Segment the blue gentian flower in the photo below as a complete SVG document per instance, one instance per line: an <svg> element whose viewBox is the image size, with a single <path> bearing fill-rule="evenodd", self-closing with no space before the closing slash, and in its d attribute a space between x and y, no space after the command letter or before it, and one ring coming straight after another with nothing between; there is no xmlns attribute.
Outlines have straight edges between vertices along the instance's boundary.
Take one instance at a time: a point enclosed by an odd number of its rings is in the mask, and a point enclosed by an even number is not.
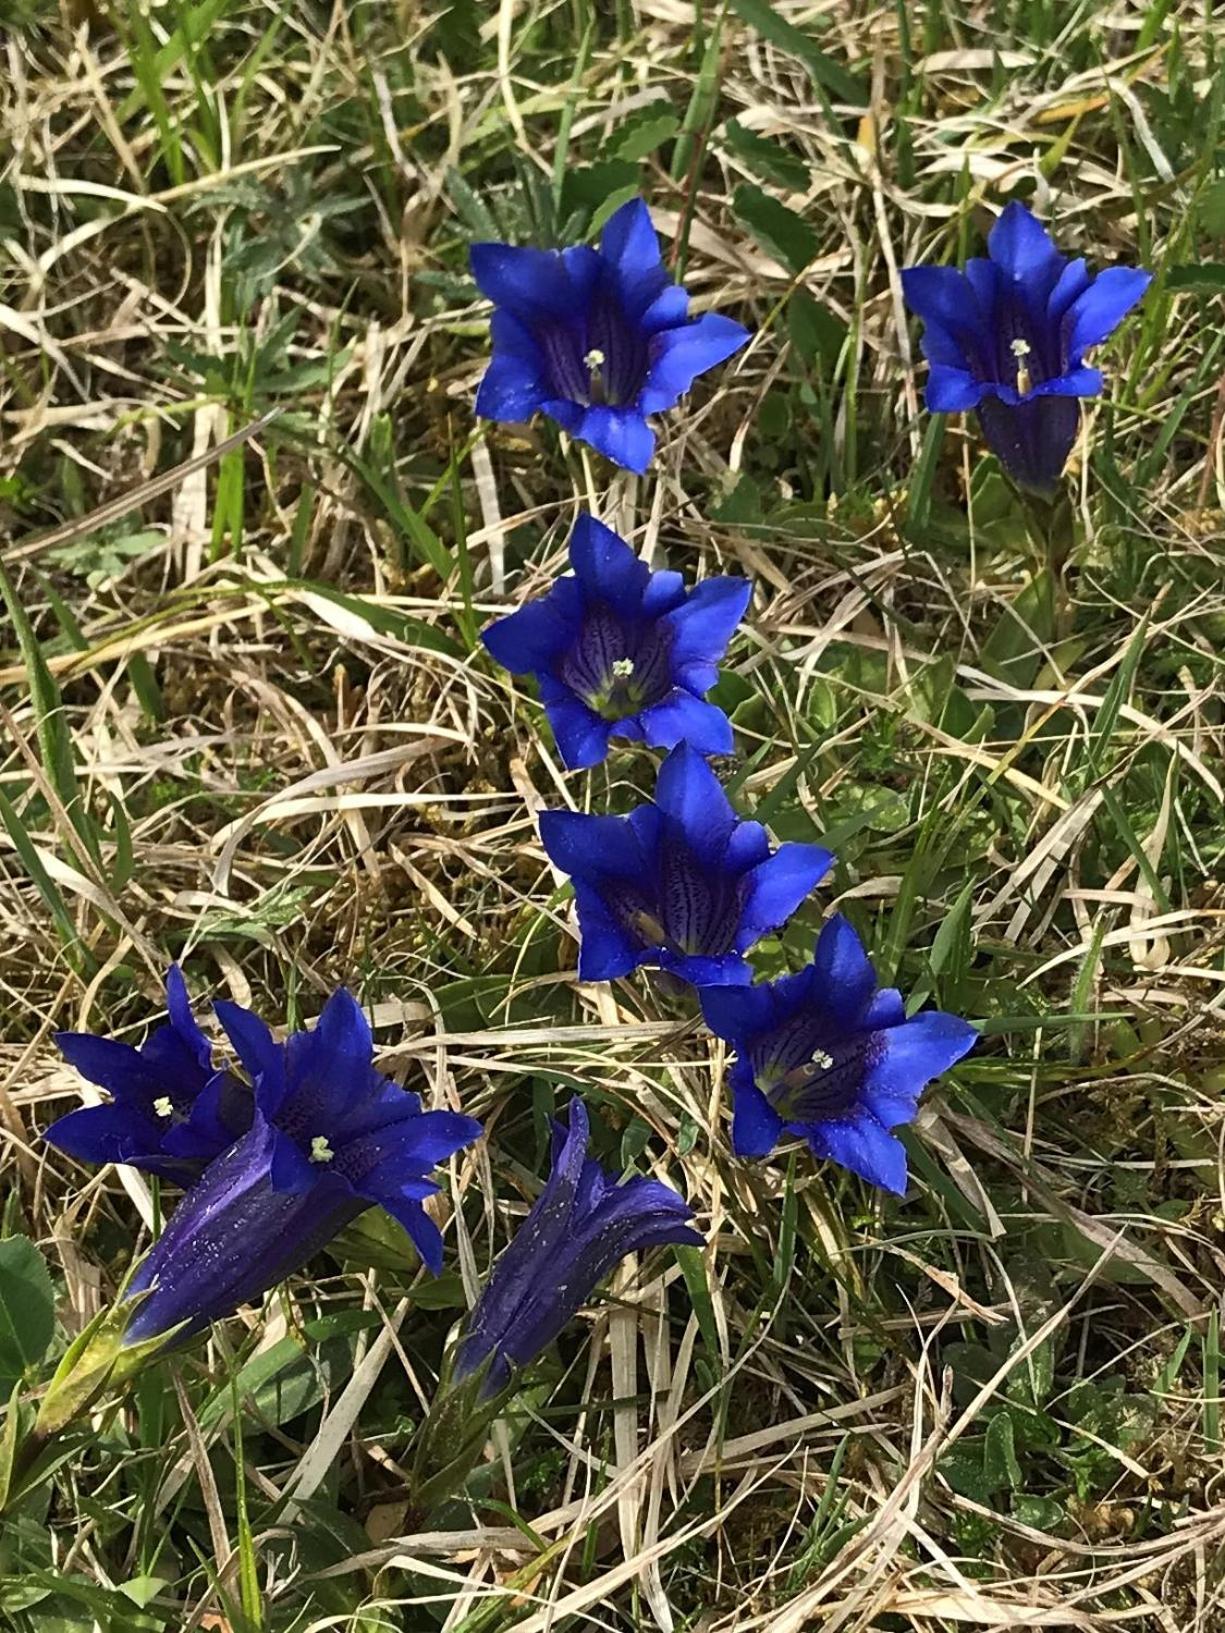
<svg viewBox="0 0 1225 1633"><path fill-rule="evenodd" d="M877 1186L903 1195L907 1176L905 1147L889 1130L913 1120L922 1088L971 1050L978 1034L970 1024L951 1014L928 1010L907 1020L898 990L877 988L873 968L858 937L847 919L835 915L823 926L812 963L796 974L754 987L704 989L700 994L704 1019L712 1032L733 1044L737 1057L729 1075L735 1103L731 1145L739 1157L767 1156L784 1133L803 1137L817 1156L833 1160Z"/></svg>
<svg viewBox="0 0 1225 1633"><path fill-rule="evenodd" d="M1104 389L1101 372L1084 364L1085 353L1106 340L1147 289L1153 275L1140 269L1113 266L1092 278L1083 259L1070 260L1059 253L1042 225L1024 205L1013 201L1003 210L988 238L988 257L969 260L963 272L951 267L913 267L901 272L905 300L926 325L921 346L931 365L926 391L927 408L938 413L976 409L986 442L1020 487L1047 497L1055 491L1079 426L1078 398L1096 396Z"/></svg>
<svg viewBox="0 0 1225 1633"><path fill-rule="evenodd" d="M240 1005L218 1001L216 1011L255 1087L255 1113L250 1131L211 1164L181 1202L129 1285L130 1295L146 1294L125 1331L124 1345L136 1345L175 1331L179 1341L259 1296L305 1265L340 1229L372 1205L380 1205L403 1225L432 1273L442 1268L442 1237L421 1203L440 1189L428 1176L433 1167L479 1136L481 1124L451 1111L422 1111L418 1096L393 1084L373 1068L373 1042L364 1013L343 988L327 1002L313 1031L295 1033L279 1044L261 1020Z"/></svg>
<svg viewBox="0 0 1225 1633"><path fill-rule="evenodd" d="M679 572L650 570L619 536L585 512L577 518L569 549L574 574L560 578L545 596L496 621L482 635L493 658L513 672L534 674L564 764L572 770L593 765L605 759L611 735L670 749L683 739L703 754L730 753L734 744L731 725L723 711L702 696L718 679L718 664L748 604L752 585L737 577L712 577L687 592Z"/></svg>
<svg viewBox="0 0 1225 1633"><path fill-rule="evenodd" d="M110 1103L81 1108L55 1121L43 1135L54 1147L79 1161L91 1163L125 1163L149 1173L186 1183L252 1126L251 1092L226 1071L214 1069L209 1042L195 1021L181 969L172 964L166 978L167 1023L156 1028L138 1049L116 1040L87 1033L59 1032L55 1039L64 1057L85 1079L110 1093Z"/></svg>
<svg viewBox="0 0 1225 1633"><path fill-rule="evenodd" d="M470 263L478 286L496 305L491 327L492 357L476 397L476 414L497 421L524 421L540 410L618 465L641 474L653 456L655 437L645 417L673 407L697 376L727 359L748 340L748 331L735 321L712 312L690 320L686 290L670 281L645 202L636 198L617 210L604 227L598 250L582 244L559 251L492 243L473 244Z"/></svg>
<svg viewBox="0 0 1225 1633"><path fill-rule="evenodd" d="M485 1368L481 1393L491 1397L507 1385L514 1369L528 1366L558 1335L616 1265L629 1254L660 1244L703 1246L703 1237L691 1226L692 1210L676 1191L654 1179L636 1176L617 1185L596 1160L586 1156L589 1126L585 1105L577 1098L570 1102L568 1130L555 1125L552 1174L516 1235L498 1259L467 1324L455 1357L454 1376L458 1383Z"/></svg>
<svg viewBox="0 0 1225 1633"><path fill-rule="evenodd" d="M830 868L832 855L813 844L786 843L772 854L764 826L738 818L711 768L695 749L682 743L669 754L659 770L654 800L623 817L550 810L540 816L540 836L550 860L573 879L581 936L579 975L582 980L611 980L644 965L657 966L696 985L749 982L752 974L743 954L767 933L783 924Z"/></svg>

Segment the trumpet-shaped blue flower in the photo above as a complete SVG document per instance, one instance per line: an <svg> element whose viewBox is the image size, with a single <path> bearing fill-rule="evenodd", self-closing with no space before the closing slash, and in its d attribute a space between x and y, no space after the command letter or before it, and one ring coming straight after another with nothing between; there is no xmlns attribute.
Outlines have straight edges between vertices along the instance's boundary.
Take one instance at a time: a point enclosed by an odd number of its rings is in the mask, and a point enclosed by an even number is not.
<svg viewBox="0 0 1225 1633"><path fill-rule="evenodd" d="M729 753L733 746L732 728L724 712L702 696L717 681L719 661L748 603L752 588L746 579L714 576L687 592L679 572L650 570L620 537L585 512L576 521L569 549L574 573L558 580L545 596L494 622L482 637L493 658L514 673L533 673L564 763L572 770L593 765L605 759L611 735L670 749L683 739L703 754Z"/></svg>
<svg viewBox="0 0 1225 1633"><path fill-rule="evenodd" d="M773 853L763 825L737 817L713 771L695 749L682 743L669 754L659 771L654 802L643 805L624 817L557 811L541 813L540 832L547 855L574 883L581 936L579 975L584 980L611 980L645 964L659 967L697 985L748 982L752 975L743 954L767 933L783 924L830 868L833 856L819 845L786 843Z"/></svg>
<svg viewBox="0 0 1225 1633"><path fill-rule="evenodd" d="M645 203L636 198L620 208L605 225L598 250L582 244L559 251L480 242L471 249L471 267L480 290L496 304L491 326L492 358L477 395L476 414L497 421L523 421L540 411L618 465L640 473L647 469L656 441L646 417L673 407L697 376L727 359L749 339L746 328L713 312L690 320L687 291L670 280Z"/></svg>
<svg viewBox="0 0 1225 1633"><path fill-rule="evenodd" d="M55 1038L63 1056L86 1080L109 1092L110 1102L79 1109L60 1118L47 1129L44 1138L65 1154L87 1163L125 1163L150 1173L186 1183L252 1126L251 1092L228 1072L213 1068L210 1044L194 1019L180 967L172 964L166 978L167 1023L155 1028L139 1049L116 1040L87 1033L60 1032Z"/></svg>
<svg viewBox="0 0 1225 1633"><path fill-rule="evenodd" d="M704 989L700 996L706 1025L737 1050L729 1080L734 1094L733 1149L741 1157L767 1156L784 1133L803 1137L817 1156L835 1161L874 1184L901 1195L906 1190L906 1148L889 1130L913 1120L922 1088L971 1050L978 1034L968 1022L949 1014L930 1010L907 1020L898 990L878 989L871 963L850 922L836 914L823 926L812 962L797 974L754 987Z"/></svg>
<svg viewBox="0 0 1225 1633"><path fill-rule="evenodd" d="M460 1382L486 1366L481 1393L491 1397L507 1385L514 1369L529 1365L558 1335L616 1265L629 1254L656 1245L703 1245L703 1237L691 1226L692 1210L679 1194L660 1181L638 1176L617 1185L596 1160L586 1156L589 1126L585 1105L577 1098L570 1103L568 1130L555 1125L552 1175L513 1239L498 1259L470 1318L456 1355L454 1377Z"/></svg>
<svg viewBox="0 0 1225 1633"><path fill-rule="evenodd" d="M931 365L926 392L927 408L940 413L976 409L988 445L1021 488L1049 496L1056 488L1077 433L1080 397L1094 397L1104 389L1102 373L1084 363L1085 353L1105 341L1148 288L1150 272L1117 266L1091 277L1083 259L1069 260L1060 254L1040 222L1019 202L1006 206L988 237L988 258L970 259L963 272L951 267L914 267L902 271L903 292L911 309L924 320L923 350Z"/></svg>
<svg viewBox="0 0 1225 1633"><path fill-rule="evenodd" d="M365 1016L350 994L341 988L326 1004L314 1029L277 1043L263 1022L241 1006L218 1001L216 1011L255 1087L255 1116L249 1132L214 1162L186 1195L130 1283L131 1294L145 1294L125 1332L125 1345L142 1343L175 1330L180 1340L259 1296L301 1267L345 1225L372 1205L380 1205L404 1226L429 1269L437 1274L442 1262L442 1235L421 1204L439 1190L429 1170L480 1135L480 1123L449 1111L423 1111L418 1096L393 1084L373 1068L373 1043Z"/></svg>

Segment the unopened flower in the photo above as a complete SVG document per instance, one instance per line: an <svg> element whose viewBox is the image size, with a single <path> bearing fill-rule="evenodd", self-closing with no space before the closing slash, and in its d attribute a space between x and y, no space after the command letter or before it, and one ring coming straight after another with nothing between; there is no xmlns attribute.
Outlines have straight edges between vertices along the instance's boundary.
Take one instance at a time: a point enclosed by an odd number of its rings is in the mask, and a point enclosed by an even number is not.
<svg viewBox="0 0 1225 1633"><path fill-rule="evenodd" d="M728 358L749 339L748 331L731 319L711 312L690 320L686 290L670 281L645 202L635 198L617 210L605 225L598 249L582 244L559 251L482 242L471 247L471 266L478 286L496 305L491 325L492 357L476 397L476 414L497 421L525 421L539 411L622 467L643 473L653 456L655 437L646 417L672 407L700 374Z"/></svg>
<svg viewBox="0 0 1225 1633"><path fill-rule="evenodd" d="M718 664L748 603L752 588L744 578L713 576L687 591L679 572L651 570L619 536L585 512L578 517L569 547L573 575L562 576L543 597L496 621L482 635L494 659L515 673L533 673L564 764L573 769L595 765L607 756L610 736L622 737L669 749L684 740L703 754L729 753L734 745L731 726L723 711L703 697L718 678Z"/></svg>
<svg viewBox="0 0 1225 1633"><path fill-rule="evenodd" d="M694 984L745 983L752 977L744 953L768 932L782 926L829 869L833 856L819 845L785 843L772 853L765 827L737 816L712 769L695 749L682 743L669 754L659 770L654 800L623 817L551 810L540 815L540 835L548 856L574 882L581 938L578 973L583 980L611 980L644 965L657 966Z"/></svg>
<svg viewBox="0 0 1225 1633"><path fill-rule="evenodd" d="M86 1080L109 1092L109 1103L81 1108L58 1119L43 1136L57 1149L84 1163L125 1163L147 1172L186 1183L252 1126L252 1093L229 1072L214 1067L209 1042L195 1021L181 970L172 964L166 976L167 1023L157 1026L139 1047L89 1033L59 1032L55 1038L63 1056Z"/></svg>
<svg viewBox="0 0 1225 1633"><path fill-rule="evenodd" d="M692 1210L678 1193L658 1180L635 1176L619 1184L586 1152L590 1127L584 1102L576 1098L570 1102L568 1129L555 1128L553 1167L549 1180L510 1244L501 1254L469 1319L456 1354L454 1376L457 1383L484 1370L480 1392L489 1398L505 1387L515 1371L529 1365L554 1340L610 1272L629 1254L662 1244L702 1246L703 1238L691 1224Z"/></svg>
<svg viewBox="0 0 1225 1633"><path fill-rule="evenodd" d="M1054 493L1079 427L1079 398L1098 396L1104 387L1101 372L1084 364L1085 353L1106 340L1145 292L1153 275L1142 269L1112 267L1092 277L1083 259L1070 260L1060 255L1043 226L1025 206L1014 201L1003 210L988 239L988 257L970 259L963 272L951 267L915 267L902 270L902 285L907 304L925 323L922 348L931 365L926 390L926 406L934 412L977 411L986 442L1020 487L1048 496Z"/></svg>
<svg viewBox="0 0 1225 1633"><path fill-rule="evenodd" d="M812 963L796 974L759 986L703 989L701 999L706 1026L733 1045L737 1055L729 1076L734 1098L733 1149L741 1157L767 1156L785 1133L803 1137L817 1156L833 1160L876 1185L901 1195L906 1190L906 1149L890 1130L913 1120L922 1089L973 1048L978 1033L966 1020L938 1011L925 1011L907 1020L898 990L877 988L874 970L858 937L847 919L835 915L824 924Z"/></svg>

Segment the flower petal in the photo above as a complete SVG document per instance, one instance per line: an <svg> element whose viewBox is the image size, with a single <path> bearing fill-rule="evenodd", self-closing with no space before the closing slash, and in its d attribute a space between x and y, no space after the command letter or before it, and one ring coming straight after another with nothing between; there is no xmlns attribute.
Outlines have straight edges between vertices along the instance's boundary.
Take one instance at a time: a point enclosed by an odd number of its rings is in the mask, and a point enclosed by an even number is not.
<svg viewBox="0 0 1225 1633"><path fill-rule="evenodd" d="M876 976L860 938L849 921L842 914L836 914L827 920L817 941L813 963L816 976L813 998L839 1028L848 1030L858 1026L876 989Z"/></svg>
<svg viewBox="0 0 1225 1633"><path fill-rule="evenodd" d="M1067 354L1071 363L1078 363L1086 350L1105 341L1144 294L1152 280L1152 274L1145 270L1122 267L1112 267L1102 272L1070 305L1063 320Z"/></svg>
<svg viewBox="0 0 1225 1633"><path fill-rule="evenodd" d="M1013 282L1033 285L1049 279L1052 288L1065 262L1038 218L1024 204L1014 201L1006 206L992 228L988 238L988 248L991 258Z"/></svg>
<svg viewBox="0 0 1225 1633"><path fill-rule="evenodd" d="M964 370L933 363L930 368L926 384L925 403L930 412L961 412L976 408L990 388L989 384L976 380Z"/></svg>
<svg viewBox="0 0 1225 1633"><path fill-rule="evenodd" d="M698 988L748 984L752 978L752 971L746 961L739 954L711 955L677 953L665 948L658 956L659 968Z"/></svg>
<svg viewBox="0 0 1225 1633"><path fill-rule="evenodd" d="M605 224L600 239L600 254L615 266L624 286L631 288L636 284L657 278L662 262L659 240L644 200L639 197L630 200L615 211Z"/></svg>
<svg viewBox="0 0 1225 1633"><path fill-rule="evenodd" d="M909 308L926 323L937 324L953 341L959 341L981 323L981 313L975 292L962 272L955 268L946 266L916 266L901 270L901 279L904 298Z"/></svg>
<svg viewBox="0 0 1225 1633"><path fill-rule="evenodd" d="M904 1146L866 1111L855 1117L837 1121L832 1120L796 1129L806 1136L815 1154L834 1161L873 1184L898 1195L905 1195L907 1183L907 1160Z"/></svg>
<svg viewBox="0 0 1225 1633"><path fill-rule="evenodd" d="M265 1023L249 1009L225 999L216 999L212 1007L237 1054L241 1063L258 1088L262 1078L273 1078L279 1086L282 1075L282 1049Z"/></svg>
<svg viewBox="0 0 1225 1633"><path fill-rule="evenodd" d="M815 844L789 843L781 846L771 858L759 864L746 875L748 886L735 943L737 950L743 952L766 934L784 924L829 870L834 860L830 852Z"/></svg>
<svg viewBox="0 0 1225 1633"><path fill-rule="evenodd" d="M183 1167L182 1161L167 1160L162 1153L163 1126L137 1106L112 1103L77 1109L56 1120L44 1131L43 1138L58 1150L80 1162L92 1164L125 1163L154 1172ZM146 1164L150 1160L159 1166L149 1169Z"/></svg>
<svg viewBox="0 0 1225 1633"><path fill-rule="evenodd" d="M715 1035L734 1044L739 1049L771 1025L775 1006L769 985L739 986L718 985L698 990L698 996L705 1025Z"/></svg>
<svg viewBox="0 0 1225 1633"><path fill-rule="evenodd" d="M699 862L708 867L718 867L737 821L736 815L718 779L700 753L683 742L671 751L660 767L655 790L655 805L676 823Z"/></svg>
<svg viewBox="0 0 1225 1633"><path fill-rule="evenodd" d="M969 1052L977 1041L978 1031L962 1018L939 1011L926 1011L897 1026L876 1034L882 1047L875 1054L864 1085L891 1095L916 1097L926 1084L940 1075Z"/></svg>
<svg viewBox="0 0 1225 1633"><path fill-rule="evenodd" d="M488 242L472 244L470 251L470 266L477 285L483 294L524 322L531 323L568 314L574 304L574 290L567 266L558 251Z"/></svg>
<svg viewBox="0 0 1225 1633"><path fill-rule="evenodd" d="M683 323L688 319L689 297L687 292L681 285L669 284L656 294L638 319L644 332L650 335Z"/></svg>
<svg viewBox="0 0 1225 1633"><path fill-rule="evenodd" d="M1061 396L1074 398L1095 396L1100 394L1104 386L1104 378L1099 370L1085 366L1069 369L1064 375L1045 380L1033 388L1026 400L1038 399L1044 397Z"/></svg>
<svg viewBox="0 0 1225 1633"><path fill-rule="evenodd" d="M558 598L551 592L542 598L527 603L516 611L496 620L482 634L481 640L496 662L515 674L534 673L546 670L578 636L579 620L565 617L559 608Z"/></svg>
<svg viewBox="0 0 1225 1633"><path fill-rule="evenodd" d="M1049 323L1056 324L1061 320L1074 300L1089 286L1090 279L1085 260L1078 258L1068 262L1061 273L1048 299L1046 316Z"/></svg>
<svg viewBox="0 0 1225 1633"><path fill-rule="evenodd" d="M736 577L720 576L705 580L696 586L683 604L668 614L667 623L673 633L671 661L676 665L700 662L715 664L723 657L732 637L745 614L753 591L750 581Z"/></svg>
<svg viewBox="0 0 1225 1633"><path fill-rule="evenodd" d="M732 1151L740 1158L759 1158L769 1155L777 1144L783 1131L783 1121L749 1075L736 1082L734 1092L734 1111L731 1138Z"/></svg>
<svg viewBox="0 0 1225 1633"><path fill-rule="evenodd" d="M642 413L651 414L671 408L690 388L695 378L723 362L747 343L751 334L743 325L720 314L707 313L690 323L659 332L652 338L650 367L637 403Z"/></svg>
<svg viewBox="0 0 1225 1633"><path fill-rule="evenodd" d="M731 724L723 710L715 705L696 698L688 692L677 689L660 703L644 711L640 717L644 738L649 746L670 749L683 740L702 755L728 754L732 752L734 741Z"/></svg>
<svg viewBox="0 0 1225 1633"><path fill-rule="evenodd" d="M54 1041L67 1062L89 1082L108 1091L116 1100L148 1103L158 1095L161 1086L138 1050L125 1043L88 1033L58 1032Z"/></svg>
<svg viewBox="0 0 1225 1633"><path fill-rule="evenodd" d="M605 602L623 617L632 617L640 613L644 594L651 577L649 566L637 556L629 544L609 528L584 510L576 520L569 546L570 562L589 601Z"/></svg>
<svg viewBox="0 0 1225 1633"><path fill-rule="evenodd" d="M645 473L654 452L655 436L639 409L595 405L585 410L578 428L573 434L593 447L616 465L639 474Z"/></svg>
<svg viewBox="0 0 1225 1633"><path fill-rule="evenodd" d="M566 811L542 811L539 818L540 839L547 855L556 867L576 880L613 878L640 879L648 869L634 829L624 817Z"/></svg>
<svg viewBox="0 0 1225 1633"><path fill-rule="evenodd" d="M499 422L521 422L529 419L542 408L549 393L538 367L510 354L494 352L479 385L474 407L477 416Z"/></svg>
<svg viewBox="0 0 1225 1633"><path fill-rule="evenodd" d="M626 976L650 958L651 952L640 936L633 935L611 912L598 887L580 881L575 883L575 897L580 933L578 974L581 981L608 981Z"/></svg>
<svg viewBox="0 0 1225 1633"><path fill-rule="evenodd" d="M388 1194L383 1197L380 1204L388 1214L399 1222L409 1236L423 1263L433 1276L440 1275L443 1266L444 1246L441 1231L424 1210L420 1202L407 1194Z"/></svg>
<svg viewBox="0 0 1225 1633"><path fill-rule="evenodd" d="M542 701L563 763L568 770L585 769L602 762L607 756L612 724L597 714L558 682L547 683L546 677L541 681Z"/></svg>

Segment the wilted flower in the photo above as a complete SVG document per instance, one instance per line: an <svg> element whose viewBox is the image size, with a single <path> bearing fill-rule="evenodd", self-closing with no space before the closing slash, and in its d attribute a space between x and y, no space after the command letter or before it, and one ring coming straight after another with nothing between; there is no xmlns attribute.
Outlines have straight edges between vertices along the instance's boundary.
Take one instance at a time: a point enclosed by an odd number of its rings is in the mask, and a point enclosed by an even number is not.
<svg viewBox="0 0 1225 1633"><path fill-rule="evenodd" d="M64 1057L85 1079L110 1093L110 1103L78 1109L52 1123L43 1136L56 1148L84 1163L125 1163L156 1175L187 1182L252 1126L252 1093L228 1072L213 1068L210 1045L194 1018L180 967L171 965L166 978L167 1024L158 1026L138 1049L116 1040L87 1033L59 1032L55 1039Z"/></svg>
<svg viewBox="0 0 1225 1633"><path fill-rule="evenodd" d="M756 987L710 987L700 993L704 1018L711 1031L732 1043L737 1055L729 1076L735 1102L731 1144L739 1157L767 1156L784 1133L803 1137L817 1156L833 1160L876 1185L901 1195L906 1190L906 1148L889 1130L913 1120L922 1088L971 1050L978 1034L970 1024L950 1014L930 1010L907 1020L898 990L877 988L874 972L858 936L845 918L835 915L824 924L812 962L797 974Z"/></svg>
<svg viewBox="0 0 1225 1633"><path fill-rule="evenodd" d="M1083 259L1071 260L1059 254L1044 228L1025 206L1013 201L1003 211L988 237L989 258L971 258L962 272L950 267L918 267L902 270L906 302L925 323L923 350L931 365L926 391L927 407L939 413L977 409L985 440L1020 487L1048 496L1055 490L1078 430L1080 397L1097 396L1103 388L1103 375L1083 362L1086 351L1105 341L1145 292L1152 274L1140 269L1112 267L1091 278Z"/></svg>
<svg viewBox="0 0 1225 1633"><path fill-rule="evenodd" d="M540 837L553 864L573 878L581 936L579 975L583 980L607 980L624 975L640 965L655 965L695 984L748 982L751 973L743 953L768 932L782 925L830 868L831 853L814 844L785 843L772 855L764 826L738 818L712 770L697 751L683 743L670 753L659 770L655 799L624 817L552 811L540 815Z"/></svg>
<svg viewBox="0 0 1225 1633"><path fill-rule="evenodd" d="M489 1398L505 1387L514 1369L529 1365L558 1335L614 1267L630 1253L663 1244L702 1246L704 1238L691 1226L692 1210L676 1191L654 1179L635 1176L617 1185L596 1160L586 1156L589 1128L586 1106L577 1098L570 1102L568 1130L555 1125L552 1174L517 1233L498 1259L467 1324L456 1355L454 1374L457 1383L483 1370L481 1393Z"/></svg>
<svg viewBox="0 0 1225 1633"><path fill-rule="evenodd" d="M476 398L477 415L500 421L523 421L542 410L575 438L590 444L616 464L637 472L646 471L656 441L645 417L672 407L697 376L728 358L746 342L749 332L731 319L711 313L689 320L687 291L670 280L645 203L636 198L617 210L604 227L598 250L582 244L559 251L481 242L471 248L471 266L479 289L496 304L491 326L492 357Z"/></svg>
<svg viewBox="0 0 1225 1633"><path fill-rule="evenodd" d="M574 574L560 578L543 597L494 622L482 637L493 657L513 673L534 673L564 764L573 769L590 766L605 759L611 735L669 748L683 740L703 754L729 753L733 746L732 728L724 712L702 696L718 679L718 664L752 594L748 580L714 576L687 592L679 572L650 570L619 536L585 512L578 517L569 547Z"/></svg>
<svg viewBox="0 0 1225 1633"><path fill-rule="evenodd" d="M343 988L327 1002L313 1031L295 1033L279 1045L256 1015L238 1005L219 1001L215 1008L255 1086L255 1115L249 1132L208 1167L180 1204L129 1285L129 1295L146 1294L125 1330L124 1345L139 1344L174 1331L180 1340L249 1302L300 1268L345 1225L372 1205L380 1205L403 1225L431 1272L442 1268L442 1235L421 1204L440 1189L428 1172L482 1133L478 1121L445 1110L422 1111L419 1096L398 1087L374 1069L372 1037L363 1011Z"/></svg>

